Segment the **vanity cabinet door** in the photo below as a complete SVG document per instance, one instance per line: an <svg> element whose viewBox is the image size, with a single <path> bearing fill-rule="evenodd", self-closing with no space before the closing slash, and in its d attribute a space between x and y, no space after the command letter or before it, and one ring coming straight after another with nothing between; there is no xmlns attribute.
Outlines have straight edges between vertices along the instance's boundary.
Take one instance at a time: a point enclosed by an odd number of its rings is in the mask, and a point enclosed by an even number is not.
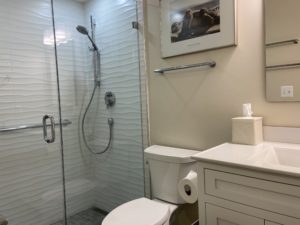
<svg viewBox="0 0 300 225"><path fill-rule="evenodd" d="M277 182L250 177L207 169L205 169L205 192L210 195L220 198L239 203L250 206L267 210L284 215L300 219L300 186L291 185Z"/></svg>
<svg viewBox="0 0 300 225"><path fill-rule="evenodd" d="M217 206L209 204L206 204L206 214L207 224L205 225L265 225L265 221L262 219L251 216L224 208ZM273 224L268 224L271 225Z"/></svg>

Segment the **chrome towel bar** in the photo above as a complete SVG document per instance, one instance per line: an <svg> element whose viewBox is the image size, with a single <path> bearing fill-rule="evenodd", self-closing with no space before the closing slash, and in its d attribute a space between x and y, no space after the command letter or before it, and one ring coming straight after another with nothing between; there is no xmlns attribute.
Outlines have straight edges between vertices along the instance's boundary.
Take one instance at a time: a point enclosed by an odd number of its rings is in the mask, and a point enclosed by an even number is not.
<svg viewBox="0 0 300 225"><path fill-rule="evenodd" d="M299 40L297 39L291 39L289 40L282 41L276 42L274 42L266 44L266 47L274 47L284 45L294 44L298 44L299 42Z"/></svg>
<svg viewBox="0 0 300 225"><path fill-rule="evenodd" d="M43 124L36 124L34 125L22 125L17 127L5 128L0 128L0 133L3 133L15 131L28 129L43 128ZM70 120L66 119L62 121L62 126L67 126L73 123ZM55 123L55 125L59 126L61 124L59 123ZM49 126L50 126L50 124L46 125Z"/></svg>
<svg viewBox="0 0 300 225"><path fill-rule="evenodd" d="M163 68L154 70L155 73L163 74L163 73L176 70L188 69L192 68L208 66L212 68L216 66L216 62L212 61L210 62L199 63L195 64L185 65L175 67Z"/></svg>
<svg viewBox="0 0 300 225"><path fill-rule="evenodd" d="M266 69L269 70L273 70L288 69L300 67L300 63L292 63L290 64L282 64L276 65L266 66Z"/></svg>

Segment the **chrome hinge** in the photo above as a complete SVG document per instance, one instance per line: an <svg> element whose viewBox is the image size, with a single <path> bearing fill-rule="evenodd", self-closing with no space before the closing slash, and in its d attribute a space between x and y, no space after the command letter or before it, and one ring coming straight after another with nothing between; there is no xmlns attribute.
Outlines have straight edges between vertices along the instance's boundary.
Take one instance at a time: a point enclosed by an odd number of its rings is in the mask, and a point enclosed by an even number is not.
<svg viewBox="0 0 300 225"><path fill-rule="evenodd" d="M139 28L139 23L137 21L133 21L132 24L132 28L138 30Z"/></svg>

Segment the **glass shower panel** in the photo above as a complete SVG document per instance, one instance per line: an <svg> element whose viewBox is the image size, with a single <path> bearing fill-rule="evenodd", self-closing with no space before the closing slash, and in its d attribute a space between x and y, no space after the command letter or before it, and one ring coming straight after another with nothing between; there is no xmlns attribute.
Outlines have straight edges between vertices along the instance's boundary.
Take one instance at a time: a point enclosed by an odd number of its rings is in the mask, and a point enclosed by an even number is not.
<svg viewBox="0 0 300 225"><path fill-rule="evenodd" d="M73 0L56 0L54 4L55 23L57 40L57 51L61 99L61 103L62 117L72 119L72 125L68 129L64 129L63 135L64 149L64 155L66 195L67 215L76 215L77 224L85 224L80 222L78 218L78 213L84 212L84 215L93 213L92 209L94 205L94 198L95 184L93 178L92 158L87 150L81 148L82 144L80 132L81 114L84 109L89 93L88 85L93 79L93 74L90 73L87 57L91 54L88 49L88 44L83 36L76 31L76 26L80 24L85 24L84 15L83 4ZM98 225L102 224L99 221Z"/></svg>
<svg viewBox="0 0 300 225"><path fill-rule="evenodd" d="M64 214L60 133L59 125L52 131L56 131L56 141L51 144L46 143L43 138L42 117L47 114L53 116L57 123L59 119L57 83L51 8L51 0L0 0L0 24L1 28L0 37L0 217L6 217L10 225L48 225L64 219ZM49 142L51 138L50 126L48 126ZM5 128L19 128L16 130L5 130ZM25 126L34 126L24 130Z"/></svg>
<svg viewBox="0 0 300 225"><path fill-rule="evenodd" d="M95 1L89 1L86 5L86 15L93 15L97 24L96 29L96 40L101 50L101 66L102 88L100 88L99 102L99 106L94 109L96 113L94 117L91 117L91 123L92 127L91 140L96 149L102 149L107 140L107 136L103 136L107 131L106 118L109 116L114 118L115 122L113 136L113 144L111 150L104 155L99 155L94 158L94 165L96 189L95 192L96 207L108 212L121 204L136 198L144 196L144 166L143 149L141 107L140 74L139 65L138 30L132 27L132 22L137 21L137 6L135 0L119 0L115 1L105 0ZM107 109L103 101L103 96L106 91L111 91L115 94L117 99L114 107Z"/></svg>
<svg viewBox="0 0 300 225"><path fill-rule="evenodd" d="M67 216L69 224L101 224L102 217L114 208L127 201L144 196L143 142L142 135L141 102L139 63L138 30L132 28L132 22L137 20L136 0L90 0L86 1L60 0L54 0L54 10L57 33L65 34L68 40L62 41L58 47L58 63L62 105L62 114L64 118L69 118L74 122L72 127L64 131L64 148ZM88 31L91 38L99 50L100 54L100 66L95 65L95 48L82 28L79 33L76 29L78 25L84 26ZM100 154L94 154L88 148L97 153L101 152L108 146L110 134L108 119L113 118L112 135L112 142L107 152ZM116 98L115 105L108 107L105 103L105 96L106 92L112 92ZM94 79L95 69L100 79L100 87L95 85ZM83 140L82 126L84 128L87 145ZM86 111L85 123L81 122ZM91 31L94 26L94 32ZM90 223L86 221L95 221Z"/></svg>

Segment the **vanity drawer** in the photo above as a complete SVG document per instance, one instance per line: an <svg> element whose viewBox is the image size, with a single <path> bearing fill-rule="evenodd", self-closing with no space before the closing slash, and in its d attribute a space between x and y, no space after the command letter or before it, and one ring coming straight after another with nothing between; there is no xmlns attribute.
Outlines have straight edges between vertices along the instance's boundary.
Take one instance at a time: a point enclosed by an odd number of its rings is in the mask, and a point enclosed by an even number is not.
<svg viewBox="0 0 300 225"><path fill-rule="evenodd" d="M206 204L207 225L264 225L264 219L262 219L247 215L246 214L234 211L228 209L213 205L209 204Z"/></svg>
<svg viewBox="0 0 300 225"><path fill-rule="evenodd" d="M300 187L261 179L228 173L207 169L205 169L205 192L210 195L243 204L267 210L285 215L291 216L296 218L300 218Z"/></svg>

